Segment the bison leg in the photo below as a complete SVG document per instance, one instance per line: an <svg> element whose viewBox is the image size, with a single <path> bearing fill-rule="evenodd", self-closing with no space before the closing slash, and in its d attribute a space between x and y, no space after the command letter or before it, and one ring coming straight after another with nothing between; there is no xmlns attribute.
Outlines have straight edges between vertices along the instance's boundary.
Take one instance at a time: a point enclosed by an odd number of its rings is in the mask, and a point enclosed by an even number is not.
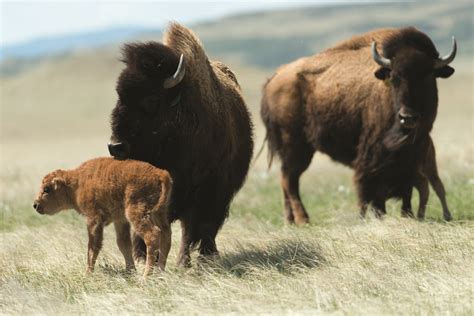
<svg viewBox="0 0 474 316"><path fill-rule="evenodd" d="M159 250L159 245L160 237L161 233L159 228L151 223L150 223L143 228L147 230L146 231L143 236L147 251L146 264L145 266L144 277L148 276L151 272L156 261L157 261ZM160 268L164 269L164 266L160 267Z"/></svg>
<svg viewBox="0 0 474 316"><path fill-rule="evenodd" d="M377 218L382 219L383 215L387 214L386 213L385 199L379 198L375 199L372 204L375 215Z"/></svg>
<svg viewBox="0 0 474 316"><path fill-rule="evenodd" d="M178 256L178 265L184 267L190 267L191 258L190 257L190 253L192 241L191 232L191 228L187 220L183 219L182 218L181 223L182 235L181 244Z"/></svg>
<svg viewBox="0 0 474 316"><path fill-rule="evenodd" d="M124 257L126 265L126 270L128 271L135 270L134 260L132 254L132 248L130 234L130 224L127 222L114 222L116 233L116 241L120 251Z"/></svg>
<svg viewBox="0 0 474 316"><path fill-rule="evenodd" d="M434 145L431 142L428 152L425 163L423 167L423 171L437 195L441 202L443 209L443 216L446 221L451 221L452 217L447 204L446 198L446 194L444 186L438 174Z"/></svg>
<svg viewBox="0 0 474 316"><path fill-rule="evenodd" d="M281 183L282 190L284 202L284 214L286 222L292 224L295 222L293 212L291 205L289 194L287 193L289 185L288 185L286 181L287 181L285 177L282 174Z"/></svg>
<svg viewBox="0 0 474 316"><path fill-rule="evenodd" d="M288 197L289 203L285 202L285 209L286 219L291 223L293 222L289 221L293 218L295 224L304 224L309 222L309 217L301 200L299 188L299 179L302 172L289 172L283 169L282 174L282 186L285 194L283 195ZM287 207L288 204L290 206L291 210L292 217L287 215L290 211Z"/></svg>
<svg viewBox="0 0 474 316"><path fill-rule="evenodd" d="M215 222L201 223L199 228L200 232L201 238L199 249L200 256L203 258L207 258L218 255L218 252L215 240L217 234L221 224L220 220Z"/></svg>
<svg viewBox="0 0 474 316"><path fill-rule="evenodd" d="M128 209L127 214L134 228L136 234L142 238L146 246L146 259L145 266L144 277L147 277L152 271L154 265L158 259L161 233L161 228L154 223L149 216L142 216L146 212L143 210Z"/></svg>
<svg viewBox="0 0 474 316"><path fill-rule="evenodd" d="M423 174L419 173L418 174L415 179L415 186L419 193L419 204L417 216L419 220L423 220L425 216L425 211L429 196L429 191L428 180Z"/></svg>
<svg viewBox="0 0 474 316"><path fill-rule="evenodd" d="M411 204L411 200L413 188L412 187L408 187L402 197L402 205L401 216L404 217L413 217L412 207Z"/></svg>
<svg viewBox="0 0 474 316"><path fill-rule="evenodd" d="M368 207L368 203L366 202L359 202L360 216L363 220L365 218L367 209Z"/></svg>
<svg viewBox="0 0 474 316"><path fill-rule="evenodd" d="M437 174L436 172L436 175L429 178L429 180L434 190L441 202L443 210L443 216L446 221L448 221L452 220L452 216L449 210L446 199L446 194L444 186L441 180Z"/></svg>
<svg viewBox="0 0 474 316"><path fill-rule="evenodd" d="M88 248L87 265L88 263L87 272L93 272L97 257L102 247L103 235L103 230L104 226L102 221L88 221L87 225L88 229L88 238L89 236Z"/></svg>
<svg viewBox="0 0 474 316"><path fill-rule="evenodd" d="M159 254L158 265L160 269L164 270L166 265L167 259L171 246L171 238L172 234L171 232L171 228L169 224L164 224L161 228L160 238L159 245Z"/></svg>
<svg viewBox="0 0 474 316"><path fill-rule="evenodd" d="M144 240L135 232L133 232L132 237L133 254L133 258L137 261L145 261L146 257L146 246Z"/></svg>
<svg viewBox="0 0 474 316"><path fill-rule="evenodd" d="M304 224L309 222L309 217L300 196L299 183L300 176L308 168L314 153L308 145L297 147L288 147L283 150L281 154L282 163L281 172L281 184L284 198L285 218L288 223ZM299 143L295 139L295 144Z"/></svg>

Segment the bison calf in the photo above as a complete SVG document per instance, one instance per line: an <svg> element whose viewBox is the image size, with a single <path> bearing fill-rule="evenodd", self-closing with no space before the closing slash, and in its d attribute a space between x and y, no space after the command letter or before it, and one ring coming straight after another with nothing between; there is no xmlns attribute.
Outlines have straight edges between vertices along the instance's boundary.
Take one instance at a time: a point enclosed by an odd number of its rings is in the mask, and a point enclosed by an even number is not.
<svg viewBox="0 0 474 316"><path fill-rule="evenodd" d="M104 226L113 222L116 230L118 246L125 259L127 270L135 269L132 253L130 234L130 224L138 235L146 242L147 254L145 276L150 273L158 255L158 266L164 270L171 243L171 233L168 210L168 203L171 192L172 181L168 172L154 167L148 163L131 160L116 160L112 158L97 158L84 163L76 169L70 170L57 170L45 176L42 182L40 191L33 205L38 213L52 215L66 209L74 209L86 217L89 238L88 249L88 264L87 271L92 272L98 254L102 245Z"/></svg>

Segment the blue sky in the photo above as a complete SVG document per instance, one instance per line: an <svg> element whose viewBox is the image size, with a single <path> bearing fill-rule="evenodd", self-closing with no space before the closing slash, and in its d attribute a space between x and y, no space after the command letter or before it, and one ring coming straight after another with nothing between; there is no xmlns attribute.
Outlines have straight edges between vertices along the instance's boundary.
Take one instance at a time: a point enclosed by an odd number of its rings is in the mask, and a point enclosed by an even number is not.
<svg viewBox="0 0 474 316"><path fill-rule="evenodd" d="M8 1L0 0L1 26L0 24L1 45L6 46L31 40L35 38L98 30L120 26L161 27L170 20L175 20L185 23L215 18L239 12L289 7L313 3L329 3L338 1L319 0L311 1L271 1L267 0L243 1L198 1L194 0L180 1L75 1Z"/></svg>

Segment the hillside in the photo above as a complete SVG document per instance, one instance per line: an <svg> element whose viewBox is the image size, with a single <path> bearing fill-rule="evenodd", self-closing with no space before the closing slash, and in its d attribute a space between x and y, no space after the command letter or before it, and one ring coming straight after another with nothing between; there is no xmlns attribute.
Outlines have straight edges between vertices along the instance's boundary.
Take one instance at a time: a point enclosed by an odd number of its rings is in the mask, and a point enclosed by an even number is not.
<svg viewBox="0 0 474 316"><path fill-rule="evenodd" d="M430 1L420 2L365 4L332 6L310 7L283 11L263 12L247 15L236 16L209 23L195 26L196 31L201 35L208 50L213 54L220 56L231 56L243 59L247 63L259 66L272 68L304 55L310 55L320 51L336 42L356 34L382 27L400 27L413 25L430 35L440 51L449 50L451 36L455 35L458 41L460 49L460 55L469 56L474 52L473 45L473 26L474 2L461 0L463 1L437 2Z"/></svg>

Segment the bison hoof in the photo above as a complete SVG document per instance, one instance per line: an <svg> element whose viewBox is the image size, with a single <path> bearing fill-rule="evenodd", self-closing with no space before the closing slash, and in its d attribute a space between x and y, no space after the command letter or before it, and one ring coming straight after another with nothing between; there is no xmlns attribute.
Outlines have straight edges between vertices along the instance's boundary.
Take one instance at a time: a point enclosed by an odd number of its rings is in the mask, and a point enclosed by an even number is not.
<svg viewBox="0 0 474 316"><path fill-rule="evenodd" d="M302 225L309 224L309 218L307 217L295 217L294 222L297 225Z"/></svg>
<svg viewBox="0 0 474 316"><path fill-rule="evenodd" d="M406 211L402 210L401 212L401 216L405 218L413 218L414 216L413 212L411 211Z"/></svg>

